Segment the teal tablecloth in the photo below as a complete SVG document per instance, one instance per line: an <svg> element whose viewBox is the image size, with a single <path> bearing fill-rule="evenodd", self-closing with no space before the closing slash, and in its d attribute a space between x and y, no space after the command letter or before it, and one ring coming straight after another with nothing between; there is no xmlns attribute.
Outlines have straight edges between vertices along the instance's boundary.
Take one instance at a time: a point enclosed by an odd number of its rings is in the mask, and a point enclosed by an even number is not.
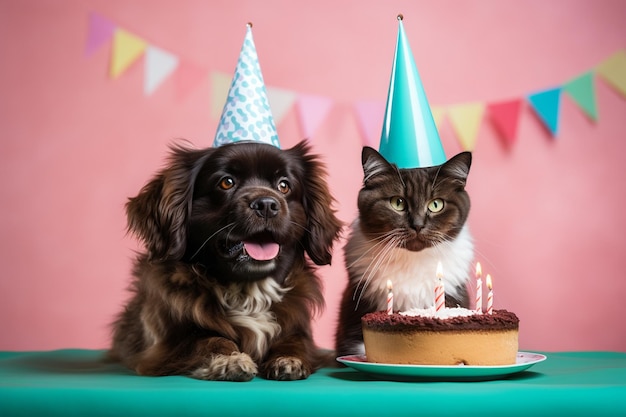
<svg viewBox="0 0 626 417"><path fill-rule="evenodd" d="M201 381L183 377L140 377L117 365L101 363L102 352L91 350L60 350L43 352L0 352L0 416L158 416L165 415L188 416L336 416L456 416L574 416L626 415L626 353L610 352L571 352L547 353L547 360L507 379L477 382L409 382L389 381L348 368L325 368L303 381L283 382L269 381L258 378L245 383Z"/></svg>

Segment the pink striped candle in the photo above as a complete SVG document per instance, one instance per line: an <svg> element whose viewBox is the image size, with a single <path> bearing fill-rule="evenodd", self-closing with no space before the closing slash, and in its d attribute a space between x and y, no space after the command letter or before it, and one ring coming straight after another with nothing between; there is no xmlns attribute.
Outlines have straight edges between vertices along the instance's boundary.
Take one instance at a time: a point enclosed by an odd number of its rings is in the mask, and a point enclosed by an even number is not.
<svg viewBox="0 0 626 417"><path fill-rule="evenodd" d="M487 274L486 279L486 284L489 290L487 298L487 312L488 314L492 314L493 310L493 299L492 280L490 274Z"/></svg>
<svg viewBox="0 0 626 417"><path fill-rule="evenodd" d="M477 262L476 267L476 275L477 281L476 290L475 307L475 311L482 314L482 278L481 280L482 274L482 270L480 262Z"/></svg>
<svg viewBox="0 0 626 417"><path fill-rule="evenodd" d="M436 270L437 279L437 283L435 287L435 307L436 311L444 310L445 306L445 293L444 284L442 278L443 278L443 274L441 262L439 262L437 266L437 272Z"/></svg>
<svg viewBox="0 0 626 417"><path fill-rule="evenodd" d="M391 280L387 280L387 287L388 291L387 302L387 314L392 314L393 312L393 299L392 284Z"/></svg>

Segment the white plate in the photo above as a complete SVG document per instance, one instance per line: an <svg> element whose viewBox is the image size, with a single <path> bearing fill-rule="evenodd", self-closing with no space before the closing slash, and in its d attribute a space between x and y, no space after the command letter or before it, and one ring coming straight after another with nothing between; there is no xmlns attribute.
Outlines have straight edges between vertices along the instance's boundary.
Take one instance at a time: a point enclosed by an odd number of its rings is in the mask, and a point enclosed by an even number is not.
<svg viewBox="0 0 626 417"><path fill-rule="evenodd" d="M458 365L448 366L426 365L410 365L375 363L367 362L365 356L360 355L342 356L337 358L337 361L357 370L372 374L405 379L409 378L426 379L455 380L479 380L496 379L508 376L526 370L535 364L545 360L546 356L541 354L526 352L518 352L515 364L498 366L470 366Z"/></svg>

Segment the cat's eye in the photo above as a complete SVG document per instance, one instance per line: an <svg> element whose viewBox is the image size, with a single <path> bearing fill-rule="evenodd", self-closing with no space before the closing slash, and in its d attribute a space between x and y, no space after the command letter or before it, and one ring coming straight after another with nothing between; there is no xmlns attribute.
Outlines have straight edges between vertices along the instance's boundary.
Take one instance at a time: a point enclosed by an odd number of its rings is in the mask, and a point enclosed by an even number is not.
<svg viewBox="0 0 626 417"><path fill-rule="evenodd" d="M234 187L235 183L234 179L231 177L225 177L221 179L219 183L219 187L224 190L228 190Z"/></svg>
<svg viewBox="0 0 626 417"><path fill-rule="evenodd" d="M428 210L433 213L437 213L441 211L444 207L444 201L441 199L435 199L428 203Z"/></svg>
<svg viewBox="0 0 626 417"><path fill-rule="evenodd" d="M289 182L285 180L281 180L278 184L278 187L277 187L280 192L284 194L287 194L291 189Z"/></svg>
<svg viewBox="0 0 626 417"><path fill-rule="evenodd" d="M405 199L399 196L395 196L390 198L390 204L393 209L397 211L404 211L406 208L406 203Z"/></svg>

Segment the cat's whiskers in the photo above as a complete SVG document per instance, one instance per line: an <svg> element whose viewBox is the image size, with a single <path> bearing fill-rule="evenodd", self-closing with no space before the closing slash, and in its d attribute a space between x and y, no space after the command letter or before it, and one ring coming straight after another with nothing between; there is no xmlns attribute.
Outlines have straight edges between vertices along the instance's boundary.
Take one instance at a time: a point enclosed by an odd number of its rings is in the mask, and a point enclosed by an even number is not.
<svg viewBox="0 0 626 417"><path fill-rule="evenodd" d="M372 264L381 256L381 253L388 251L388 247L393 240L397 231L393 230L362 244L365 246L369 243L378 240L375 244L370 246L363 254L348 266L350 269L371 252L376 250L376 252L367 266L355 288L353 296L353 300L355 299L359 288L363 282L363 279L367 276L363 288L367 287L371 273ZM382 250L378 250L381 245L383 246Z"/></svg>
<svg viewBox="0 0 626 417"><path fill-rule="evenodd" d="M376 253L362 275L355 289L355 293L353 295L353 300L358 291L359 295L356 304L355 309L357 308L362 297L373 278L377 276L385 276L384 272L390 264L393 254L393 250L403 245L403 243L407 237L407 234L401 229L396 229L389 233L383 241L377 243L375 246L378 246L384 242L384 246Z"/></svg>
<svg viewBox="0 0 626 417"><path fill-rule="evenodd" d="M346 266L347 268L351 268L355 266L362 258L366 256L372 251L376 249L380 245L385 243L385 241L392 237L395 231L392 230L368 240L361 243L359 249L363 253L359 257ZM372 245L370 243L378 241L378 242Z"/></svg>

